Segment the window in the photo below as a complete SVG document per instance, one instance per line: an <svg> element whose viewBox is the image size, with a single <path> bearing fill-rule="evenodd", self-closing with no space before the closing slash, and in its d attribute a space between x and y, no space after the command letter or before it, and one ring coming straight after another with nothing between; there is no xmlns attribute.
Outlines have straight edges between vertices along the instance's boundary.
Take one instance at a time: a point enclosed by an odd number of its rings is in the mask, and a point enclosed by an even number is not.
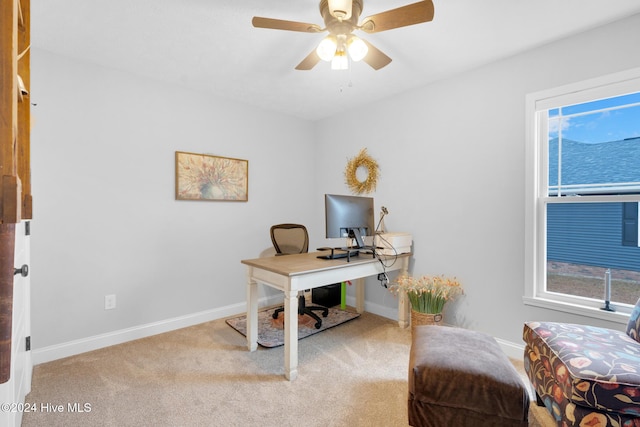
<svg viewBox="0 0 640 427"><path fill-rule="evenodd" d="M640 69L564 87L527 95L526 230L525 303L623 322L622 314L628 313L640 295L640 248L638 242L638 204L640 200ZM601 310L608 299L617 312L613 314Z"/></svg>

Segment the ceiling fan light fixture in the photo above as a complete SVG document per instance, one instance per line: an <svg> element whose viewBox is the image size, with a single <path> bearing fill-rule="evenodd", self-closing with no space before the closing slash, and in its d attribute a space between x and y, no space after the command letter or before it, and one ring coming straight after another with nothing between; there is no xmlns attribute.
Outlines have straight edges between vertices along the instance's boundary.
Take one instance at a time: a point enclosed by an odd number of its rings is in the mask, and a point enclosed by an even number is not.
<svg viewBox="0 0 640 427"><path fill-rule="evenodd" d="M361 60L367 55L368 51L368 47L365 42L361 39L355 36L351 36L348 42L348 49L349 55L352 60L356 62Z"/></svg>
<svg viewBox="0 0 640 427"><path fill-rule="evenodd" d="M328 32L329 36L307 55L294 69L299 70L310 70L322 60L332 63L332 69L349 69L349 61L363 61L375 70L379 70L391 63L392 59L365 39L354 38L353 32L357 30L369 33L377 33L385 31L432 21L434 17L434 9L433 0L422 0L372 15L361 19L364 4L364 0L319 0L319 11L324 23L324 28L316 24L255 16L252 19L252 25L257 28L273 29L317 34L323 32Z"/></svg>
<svg viewBox="0 0 640 427"><path fill-rule="evenodd" d="M337 47L336 39L332 36L327 36L321 41L316 49L316 52L321 59L325 61L331 61L334 57L336 53Z"/></svg>
<svg viewBox="0 0 640 427"><path fill-rule="evenodd" d="M346 52L343 50L335 52L335 55L331 61L331 69L334 70L347 70L348 68L348 60Z"/></svg>
<svg viewBox="0 0 640 427"><path fill-rule="evenodd" d="M335 18L341 20L347 20L351 18L352 14L352 0L328 0L328 6L330 14Z"/></svg>

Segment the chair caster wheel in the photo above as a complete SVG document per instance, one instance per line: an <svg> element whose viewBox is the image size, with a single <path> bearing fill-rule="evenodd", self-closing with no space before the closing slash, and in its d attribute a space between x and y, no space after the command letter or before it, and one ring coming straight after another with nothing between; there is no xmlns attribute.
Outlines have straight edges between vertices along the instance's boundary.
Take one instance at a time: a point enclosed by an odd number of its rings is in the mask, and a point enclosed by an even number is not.
<svg viewBox="0 0 640 427"><path fill-rule="evenodd" d="M274 312L272 315L273 320L274 319L277 319L278 317L278 312Z"/></svg>
<svg viewBox="0 0 640 427"><path fill-rule="evenodd" d="M316 322L315 324L315 328L318 329L320 329L322 324L320 323L322 322Z"/></svg>
<svg viewBox="0 0 640 427"><path fill-rule="evenodd" d="M329 312L329 310L327 309L323 311L322 315L323 317L327 317Z"/></svg>

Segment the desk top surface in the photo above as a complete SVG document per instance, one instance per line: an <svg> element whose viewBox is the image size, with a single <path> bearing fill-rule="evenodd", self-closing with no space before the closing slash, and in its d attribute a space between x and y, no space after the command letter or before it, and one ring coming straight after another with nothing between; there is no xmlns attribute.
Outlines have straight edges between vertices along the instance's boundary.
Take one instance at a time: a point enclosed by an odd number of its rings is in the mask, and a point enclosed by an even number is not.
<svg viewBox="0 0 640 427"><path fill-rule="evenodd" d="M327 255L327 252L312 252L310 253L296 254L281 256L276 256L244 260L240 261L246 265L286 276L292 276L326 270L332 269L347 268L354 265L372 263L379 261L370 254L361 254L356 257L352 257L348 263L347 258L335 259L330 260L316 258L320 255ZM378 256L387 264L394 261L395 256ZM398 254L396 262L401 258L410 257L410 253Z"/></svg>

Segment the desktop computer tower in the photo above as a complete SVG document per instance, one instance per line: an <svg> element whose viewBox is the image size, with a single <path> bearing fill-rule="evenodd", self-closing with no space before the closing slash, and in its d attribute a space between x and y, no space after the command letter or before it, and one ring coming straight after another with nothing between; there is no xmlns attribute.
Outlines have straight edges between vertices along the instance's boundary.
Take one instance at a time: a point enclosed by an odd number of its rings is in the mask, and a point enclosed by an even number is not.
<svg viewBox="0 0 640 427"><path fill-rule="evenodd" d="M312 289L312 303L327 307L332 307L341 304L341 283L334 284Z"/></svg>

